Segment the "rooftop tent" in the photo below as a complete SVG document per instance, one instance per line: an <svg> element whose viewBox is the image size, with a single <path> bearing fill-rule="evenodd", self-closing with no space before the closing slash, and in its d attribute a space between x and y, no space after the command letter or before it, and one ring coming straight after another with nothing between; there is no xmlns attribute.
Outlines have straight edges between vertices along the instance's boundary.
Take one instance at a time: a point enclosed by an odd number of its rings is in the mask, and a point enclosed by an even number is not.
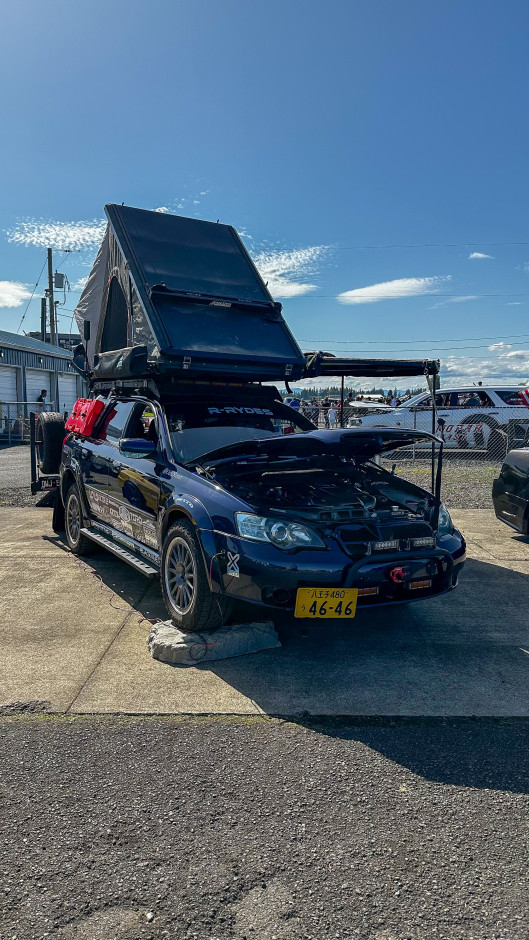
<svg viewBox="0 0 529 940"><path fill-rule="evenodd" d="M162 371L185 369L189 372L230 375L246 380L299 378L305 369L305 359L282 317L280 304L274 302L234 228L230 226L116 205L107 205L105 209L108 220L107 230L93 268L76 310L76 321L90 320L91 338L88 347L89 362L93 363L94 355L129 346L146 345L148 359Z"/></svg>

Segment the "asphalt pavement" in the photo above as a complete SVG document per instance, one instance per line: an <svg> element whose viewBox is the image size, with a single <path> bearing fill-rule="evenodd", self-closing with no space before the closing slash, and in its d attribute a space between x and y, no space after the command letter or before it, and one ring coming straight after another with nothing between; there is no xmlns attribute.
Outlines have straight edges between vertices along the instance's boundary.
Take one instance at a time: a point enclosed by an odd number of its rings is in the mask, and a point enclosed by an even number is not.
<svg viewBox="0 0 529 940"><path fill-rule="evenodd" d="M527 940L528 803L528 765L529 727L527 721L454 720L285 723L269 719L148 719L22 717L3 721L0 743L2 814L0 818L0 936L14 940L156 940L323 940Z"/></svg>

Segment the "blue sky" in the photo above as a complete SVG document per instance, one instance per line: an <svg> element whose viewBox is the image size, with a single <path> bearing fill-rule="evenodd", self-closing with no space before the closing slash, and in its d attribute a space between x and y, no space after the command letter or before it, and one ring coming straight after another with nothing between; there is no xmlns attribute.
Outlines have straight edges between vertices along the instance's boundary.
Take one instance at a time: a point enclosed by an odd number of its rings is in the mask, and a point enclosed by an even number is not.
<svg viewBox="0 0 529 940"><path fill-rule="evenodd" d="M362 355L438 355L443 361L445 382L490 377L529 382L528 76L529 6L525 0L426 3L413 0L302 0L233 0L72 2L23 0L4 8L0 49L3 143L0 153L2 188L0 236L0 327L17 332L49 243L55 250L55 262L75 286L87 275L96 250L104 202L118 202L231 223L240 230L304 350L316 347ZM38 329L42 280L20 329ZM71 290L59 323L65 331L80 291Z"/></svg>

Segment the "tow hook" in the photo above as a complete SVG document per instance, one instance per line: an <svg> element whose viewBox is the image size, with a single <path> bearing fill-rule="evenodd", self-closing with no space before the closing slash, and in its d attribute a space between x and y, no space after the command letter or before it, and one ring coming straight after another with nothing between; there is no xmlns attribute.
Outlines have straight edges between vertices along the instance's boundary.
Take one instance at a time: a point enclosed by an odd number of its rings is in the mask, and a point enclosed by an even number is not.
<svg viewBox="0 0 529 940"><path fill-rule="evenodd" d="M411 572L409 567L405 566L399 566L392 568L389 572L389 576L392 581L397 584L402 583L410 576Z"/></svg>

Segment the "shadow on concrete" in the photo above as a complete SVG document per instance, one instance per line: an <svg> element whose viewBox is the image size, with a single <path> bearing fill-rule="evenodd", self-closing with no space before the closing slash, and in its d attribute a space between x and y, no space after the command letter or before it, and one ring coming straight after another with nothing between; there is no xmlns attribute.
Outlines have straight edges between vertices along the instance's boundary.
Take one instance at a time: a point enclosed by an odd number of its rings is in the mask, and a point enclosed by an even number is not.
<svg viewBox="0 0 529 940"><path fill-rule="evenodd" d="M360 611L354 621L331 621L308 624L306 636L301 635L306 623L284 615L274 618L282 644L280 648L232 659L200 664L197 669L210 672L251 701L265 714L295 719L313 716L435 717L448 716L529 717L529 576L489 562L471 559L466 566L457 589L449 594L409 605ZM113 594L123 598L146 620L167 619L158 581L148 581L108 553L99 550L81 560ZM256 619L256 609L238 609L235 620ZM59 536L51 539L59 547L65 547ZM160 669L184 669L163 664ZM270 614L264 611L258 619L266 619Z"/></svg>

